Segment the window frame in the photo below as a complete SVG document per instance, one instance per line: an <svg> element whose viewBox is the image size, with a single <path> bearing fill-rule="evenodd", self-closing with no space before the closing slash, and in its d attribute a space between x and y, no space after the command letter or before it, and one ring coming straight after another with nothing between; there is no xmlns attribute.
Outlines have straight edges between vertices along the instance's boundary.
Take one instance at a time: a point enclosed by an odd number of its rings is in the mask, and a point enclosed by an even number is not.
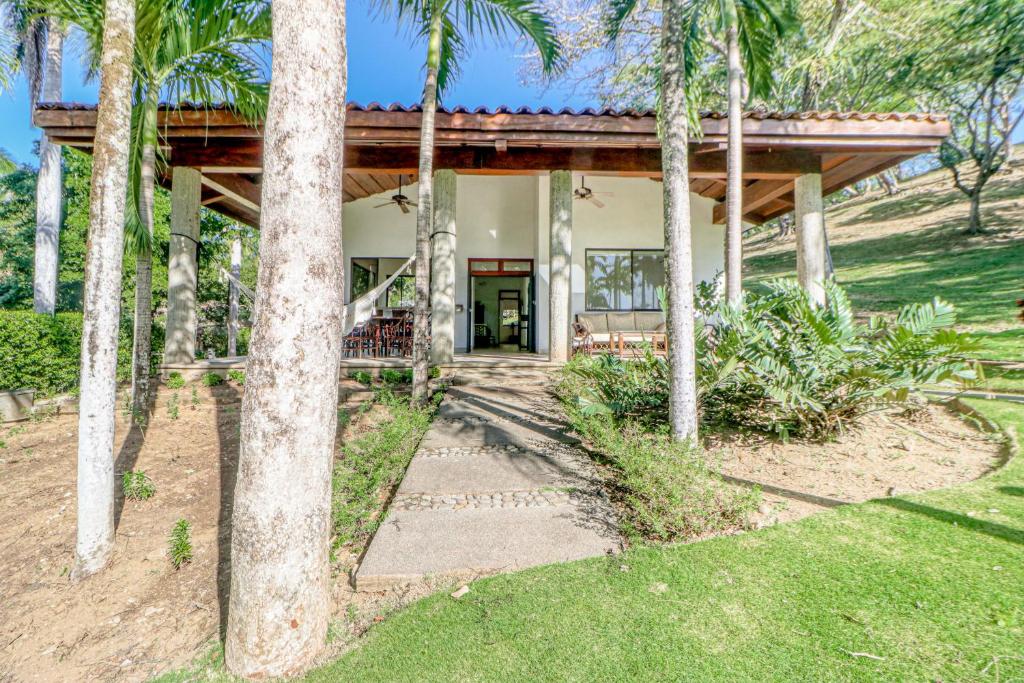
<svg viewBox="0 0 1024 683"><path fill-rule="evenodd" d="M594 247L585 249L583 269L584 273L584 299L585 311L590 312L644 312L661 311L660 307L656 308L639 308L632 306L628 309L602 308L591 308L590 303L590 274L587 267L591 252L613 252L629 254L630 272L630 300L633 301L633 285L635 276L634 259L634 254L641 253L655 253L661 255L664 269L665 255L665 250L656 248L630 248Z"/></svg>

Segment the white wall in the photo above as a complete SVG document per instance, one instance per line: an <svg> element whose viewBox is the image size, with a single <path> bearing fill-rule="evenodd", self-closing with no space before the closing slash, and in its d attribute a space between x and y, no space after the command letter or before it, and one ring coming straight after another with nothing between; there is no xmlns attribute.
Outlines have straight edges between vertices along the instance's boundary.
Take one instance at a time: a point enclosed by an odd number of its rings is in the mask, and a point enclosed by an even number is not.
<svg viewBox="0 0 1024 683"><path fill-rule="evenodd" d="M456 304L464 308L456 317L456 348L463 351L467 346L467 322L472 303L468 296L468 258L531 258L535 259L538 351L546 352L548 319L549 185L547 173L536 176L498 176L458 175L457 184ZM584 263L587 248L616 248L659 249L663 247L662 184L649 179L600 176L586 176L586 185L596 192L612 192L598 197L606 206L600 209L588 202L573 201L572 294L573 315L584 310L585 290ZM397 207L371 208L387 199L392 192L351 202L344 205L343 244L346 260L346 301L353 257L375 257L408 258L415 250L415 211L403 215ZM694 281L709 280L723 268L724 227L712 225L713 200L691 195L693 222ZM404 194L415 199L417 186L404 187ZM579 187L580 175L574 173L574 187Z"/></svg>

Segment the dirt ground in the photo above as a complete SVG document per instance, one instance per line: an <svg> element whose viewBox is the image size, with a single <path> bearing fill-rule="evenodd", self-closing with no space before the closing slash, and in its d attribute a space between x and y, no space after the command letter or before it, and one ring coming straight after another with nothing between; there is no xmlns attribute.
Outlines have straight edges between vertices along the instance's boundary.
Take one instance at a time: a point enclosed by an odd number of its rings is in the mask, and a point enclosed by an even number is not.
<svg viewBox="0 0 1024 683"><path fill-rule="evenodd" d="M760 435L730 435L711 438L707 449L720 459L718 468L727 479L742 484L756 483L761 486L764 502L754 521L758 526L794 520L842 504L945 487L977 478L1001 464L1002 446L998 439L950 408L931 403L922 410L909 414L892 411L866 416L860 429L847 432L831 443L792 441L785 443Z"/></svg>
<svg viewBox="0 0 1024 683"><path fill-rule="evenodd" d="M0 681L138 681L185 666L215 646L227 615L223 609L229 588L229 524L239 432L240 387L230 384L212 388L159 389L145 439L125 415L117 415L116 472L143 469L157 487L155 496L146 501L117 501L116 550L109 568L75 586L67 578L74 559L77 415L69 414L0 427ZM354 594L348 586L348 567L356 558L343 552L336 567L334 645L336 651L380 615L418 596L425 586L408 593ZM173 525L181 517L192 523L193 560L176 571L169 562L166 543ZM344 438L372 427L379 411L356 415L340 436ZM178 418L172 418L175 393Z"/></svg>

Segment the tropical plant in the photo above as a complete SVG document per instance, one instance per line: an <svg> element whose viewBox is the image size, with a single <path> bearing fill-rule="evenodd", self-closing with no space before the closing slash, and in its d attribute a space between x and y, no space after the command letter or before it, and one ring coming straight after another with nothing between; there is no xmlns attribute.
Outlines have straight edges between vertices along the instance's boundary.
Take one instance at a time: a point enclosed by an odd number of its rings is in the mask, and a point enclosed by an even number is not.
<svg viewBox="0 0 1024 683"><path fill-rule="evenodd" d="M414 403L422 403L427 397L429 354L428 321L430 264L430 236L432 228L434 124L438 97L452 84L459 71L459 60L465 57L471 42L486 33L500 39L513 33L528 40L538 49L544 71L551 72L559 61L560 49L552 24L533 0L378 0L381 10L395 14L398 21L427 41L426 74L423 88L421 130L419 154L417 213L413 362L414 377L412 395Z"/></svg>
<svg viewBox="0 0 1024 683"><path fill-rule="evenodd" d="M152 317L152 249L155 179L164 172L159 152L158 112L161 96L172 102L222 103L246 120L255 123L265 116L268 89L264 75L264 66L259 50L270 38L270 6L261 0L137 0L137 34L134 63L132 147L130 172L132 195L127 223L128 245L136 257L135 316L132 382L132 409L143 413L148 407ZM54 0L53 14L81 28L89 41L94 69L102 36L103 0Z"/></svg>
<svg viewBox="0 0 1024 683"><path fill-rule="evenodd" d="M43 0L7 0L0 5L5 10L6 30L14 37L13 54L6 54L11 63L3 66L18 66L24 72L28 86L30 109L34 109L38 100L53 102L62 100L62 70L64 43L66 29L61 20L43 15ZM35 312L53 314L56 310L60 233L62 214L62 186L61 147L51 143L45 133L41 137L38 151L40 162L36 186L36 217L33 291ZM0 68L0 73L6 73L8 69Z"/></svg>
<svg viewBox="0 0 1024 683"><path fill-rule="evenodd" d="M101 73L90 200L91 207L88 251L86 259L80 391L76 557L71 579L80 580L104 568L111 558L114 542L114 457L113 448L115 425L118 320L130 143L132 67L135 33L135 0L107 0L104 13L101 55Z"/></svg>
<svg viewBox="0 0 1024 683"><path fill-rule="evenodd" d="M855 424L867 412L887 407L909 405L921 399L922 388L935 385L970 386L981 378L980 366L963 358L975 345L969 336L952 329L956 317L954 307L940 300L907 306L891 321L873 317L867 325L856 324L847 295L833 282L826 285L827 306L815 306L808 293L794 281L775 281L764 294L745 294L740 306L722 303L717 310L719 324L697 331L697 394L704 421L774 433L781 437L827 438ZM578 357L565 368L568 375L577 379L574 391L581 412L586 415L604 414L650 425L665 421L668 390L668 362L648 351L640 360L623 360L612 356Z"/></svg>

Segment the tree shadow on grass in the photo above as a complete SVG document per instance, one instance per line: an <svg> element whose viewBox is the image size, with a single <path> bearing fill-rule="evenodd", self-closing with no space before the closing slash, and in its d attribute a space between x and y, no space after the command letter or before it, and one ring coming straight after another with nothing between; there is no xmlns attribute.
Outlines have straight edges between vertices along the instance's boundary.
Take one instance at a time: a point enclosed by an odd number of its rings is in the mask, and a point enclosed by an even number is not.
<svg viewBox="0 0 1024 683"><path fill-rule="evenodd" d="M1020 545L1024 545L1024 530L989 521L979 519L899 498L872 500L873 504L881 505L907 512L918 514L965 529L981 533Z"/></svg>
<svg viewBox="0 0 1024 683"><path fill-rule="evenodd" d="M1006 495L1024 497L1024 487L1014 486L1001 486L997 487L997 491Z"/></svg>

